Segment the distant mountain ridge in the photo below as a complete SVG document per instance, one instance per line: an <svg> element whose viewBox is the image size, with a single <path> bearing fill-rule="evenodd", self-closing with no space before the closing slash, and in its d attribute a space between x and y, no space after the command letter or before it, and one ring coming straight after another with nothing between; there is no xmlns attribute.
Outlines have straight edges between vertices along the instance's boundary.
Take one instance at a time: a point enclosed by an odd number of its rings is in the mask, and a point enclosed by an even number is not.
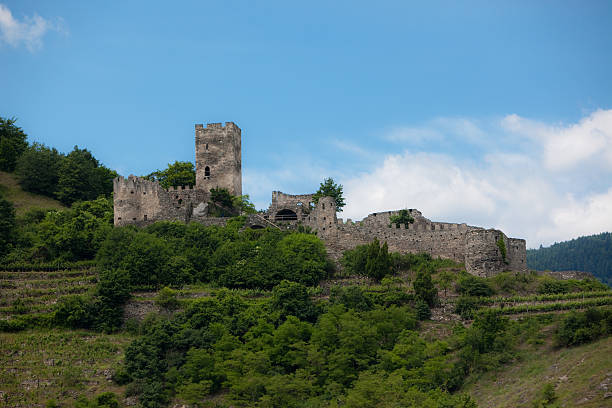
<svg viewBox="0 0 612 408"><path fill-rule="evenodd" d="M528 268L538 270L568 271L573 270L589 272L606 284L612 286L612 233L605 232L600 234L580 237L567 241L553 244L549 247L543 247L527 250L527 262Z"/></svg>

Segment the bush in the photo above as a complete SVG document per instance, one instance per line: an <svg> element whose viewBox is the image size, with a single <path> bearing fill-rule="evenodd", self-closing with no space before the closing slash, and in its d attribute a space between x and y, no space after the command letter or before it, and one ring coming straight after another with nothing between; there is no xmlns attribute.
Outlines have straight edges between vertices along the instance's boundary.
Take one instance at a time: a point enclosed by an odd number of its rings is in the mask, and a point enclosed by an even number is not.
<svg viewBox="0 0 612 408"><path fill-rule="evenodd" d="M357 246L353 249L344 252L341 262L348 272L359 275L364 275L379 281L387 275L391 273L392 269L392 258L388 251L388 246L386 242L381 246L377 238L369 244Z"/></svg>
<svg viewBox="0 0 612 408"><path fill-rule="evenodd" d="M600 310L593 308L583 312L571 312L560 324L555 334L555 344L558 346L573 346L586 343L593 341L602 336L612 334L612 309L608 309Z"/></svg>
<svg viewBox="0 0 612 408"><path fill-rule="evenodd" d="M457 285L457 291L461 294L467 296L487 297L492 295L495 293L493 289L489 283L486 279L471 275L467 275L460 279Z"/></svg>
<svg viewBox="0 0 612 408"><path fill-rule="evenodd" d="M478 298L470 296L460 296L456 302L454 312L460 315L464 319L473 319L475 315L475 311L478 310L480 302Z"/></svg>
<svg viewBox="0 0 612 408"><path fill-rule="evenodd" d="M310 321L315 321L318 314L317 309L310 298L306 286L299 283L291 282L285 280L272 289L271 309L279 314L282 320L291 315L297 317L301 320Z"/></svg>
<svg viewBox="0 0 612 408"><path fill-rule="evenodd" d="M159 292L155 299L155 303L159 306L164 308L168 310L174 310L178 308L180 304L179 300L177 298L177 291L174 290L168 287L163 287Z"/></svg>
<svg viewBox="0 0 612 408"><path fill-rule="evenodd" d="M350 286L345 288L339 287L333 287L330 294L330 302L334 304L343 304L348 309L352 309L356 311L367 311L373 309L373 302L370 296L359 286Z"/></svg>

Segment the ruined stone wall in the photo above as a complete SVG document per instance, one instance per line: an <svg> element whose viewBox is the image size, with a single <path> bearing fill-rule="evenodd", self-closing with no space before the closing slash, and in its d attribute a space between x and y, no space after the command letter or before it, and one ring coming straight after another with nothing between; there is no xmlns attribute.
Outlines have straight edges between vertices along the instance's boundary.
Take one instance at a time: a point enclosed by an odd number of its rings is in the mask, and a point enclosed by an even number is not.
<svg viewBox="0 0 612 408"><path fill-rule="evenodd" d="M196 168L196 188L207 192L216 187L225 188L233 195L242 195L241 156L241 129L232 122L225 122L225 125L214 123L209 124L205 127L201 124L195 124Z"/></svg>
<svg viewBox="0 0 612 408"><path fill-rule="evenodd" d="M205 202L208 198L205 192L188 187L171 188L167 190L162 188L157 181L152 181L130 175L127 179L121 176L114 179L114 224L118 226L125 225L146 225L161 220L169 220L189 222L194 206L201 202Z"/></svg>
<svg viewBox="0 0 612 408"><path fill-rule="evenodd" d="M326 213L326 221L322 220L319 207L315 209L311 215L312 219L307 224L316 229L318 234L324 241L331 256L338 260L344 251L370 242L376 238L381 242L387 242L390 251L404 253L418 253L425 252L437 257L454 260L455 262L464 263L468 272L480 276L490 276L506 270L526 271L525 261L526 253L524 240L508 238L500 231L469 226L464 224L433 222L422 216L419 211L412 209L410 213L415 221L407 226L403 225L398 226L390 224L390 216L399 214L399 210L371 214L360 222L336 220L334 225L328 224L331 218L333 223L333 217ZM506 259L504 260L497 244L500 235L504 241L507 249Z"/></svg>
<svg viewBox="0 0 612 408"><path fill-rule="evenodd" d="M279 191L273 191L271 203L267 211L267 215L270 220L274 220L278 212L284 210L290 210L296 213L298 222L304 220L310 213L313 194L293 195L283 193Z"/></svg>

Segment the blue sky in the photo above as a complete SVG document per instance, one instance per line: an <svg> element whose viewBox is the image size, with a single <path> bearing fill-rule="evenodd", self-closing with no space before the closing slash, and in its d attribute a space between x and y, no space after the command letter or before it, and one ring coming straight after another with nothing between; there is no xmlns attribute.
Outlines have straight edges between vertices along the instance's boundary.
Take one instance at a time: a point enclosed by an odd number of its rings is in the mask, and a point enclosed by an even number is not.
<svg viewBox="0 0 612 408"><path fill-rule="evenodd" d="M371 212L405 207L418 208L430 219L501 228L512 236L527 238L530 247L612 229L612 1L432 1L428 2L378 1L273 2L269 1L177 2L133 1L109 2L0 0L0 116L16 117L31 139L68 151L76 144L89 149L106 165L124 174L144 175L175 160L194 160L194 123L234 121L243 129L243 188L261 209L268 206L272 189L296 194L314 191L323 177L331 176L344 185L348 203L341 217L359 219Z"/></svg>

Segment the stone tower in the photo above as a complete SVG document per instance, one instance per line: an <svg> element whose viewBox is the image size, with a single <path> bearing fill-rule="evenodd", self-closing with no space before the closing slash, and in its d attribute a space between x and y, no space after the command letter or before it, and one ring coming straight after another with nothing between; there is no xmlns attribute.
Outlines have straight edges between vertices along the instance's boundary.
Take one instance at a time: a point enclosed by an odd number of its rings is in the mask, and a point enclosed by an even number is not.
<svg viewBox="0 0 612 408"><path fill-rule="evenodd" d="M219 187L227 189L230 194L237 196L242 195L241 158L241 129L232 122L225 122L225 125L214 123L209 124L205 127L201 124L195 124L196 175L196 189L208 193L211 188Z"/></svg>

